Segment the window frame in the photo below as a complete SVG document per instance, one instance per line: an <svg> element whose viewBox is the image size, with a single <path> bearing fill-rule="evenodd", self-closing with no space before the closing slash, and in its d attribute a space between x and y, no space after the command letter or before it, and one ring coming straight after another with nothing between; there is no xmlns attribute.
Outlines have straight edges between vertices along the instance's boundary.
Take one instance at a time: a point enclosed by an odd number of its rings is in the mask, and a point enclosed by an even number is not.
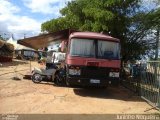
<svg viewBox="0 0 160 120"><path fill-rule="evenodd" d="M67 52L71 57L75 57L89 58L93 58L100 59L109 60L106 58L102 58L98 57L98 41L103 41L117 43L119 44L119 51L117 51L118 53L118 58L114 59L109 59L112 60L120 60L120 49L121 51L120 42L118 41L114 41L101 39L87 38L80 38L74 37L70 39L68 48ZM94 57L88 56L89 57L85 56L81 56L77 55L77 56L76 55L72 55L71 52L71 44L74 39L81 39L94 40L95 46L95 51L94 49L95 52Z"/></svg>

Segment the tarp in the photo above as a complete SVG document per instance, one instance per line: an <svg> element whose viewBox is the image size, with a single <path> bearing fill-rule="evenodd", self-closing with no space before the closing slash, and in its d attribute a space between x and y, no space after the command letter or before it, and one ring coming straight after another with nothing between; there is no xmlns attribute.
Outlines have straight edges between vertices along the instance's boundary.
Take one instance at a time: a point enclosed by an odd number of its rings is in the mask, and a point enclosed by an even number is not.
<svg viewBox="0 0 160 120"><path fill-rule="evenodd" d="M69 35L70 33L76 31L74 30L66 29L64 30L52 33L44 34L38 36L22 39L17 41L17 43L23 45L34 49L38 49L49 46L52 42L57 41L63 41L68 40Z"/></svg>
<svg viewBox="0 0 160 120"><path fill-rule="evenodd" d="M14 46L12 44L8 43L7 43L4 41L0 40L0 55L3 56L1 55L6 56L12 56L14 50Z"/></svg>
<svg viewBox="0 0 160 120"><path fill-rule="evenodd" d="M0 40L0 62L8 62L12 61L13 56L14 46L13 45Z"/></svg>

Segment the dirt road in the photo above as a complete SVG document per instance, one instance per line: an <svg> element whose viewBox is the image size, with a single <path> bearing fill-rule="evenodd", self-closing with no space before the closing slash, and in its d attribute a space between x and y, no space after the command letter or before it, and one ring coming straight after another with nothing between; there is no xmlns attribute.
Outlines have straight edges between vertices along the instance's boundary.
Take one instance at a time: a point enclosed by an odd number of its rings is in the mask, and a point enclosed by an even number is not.
<svg viewBox="0 0 160 120"><path fill-rule="evenodd" d="M153 107L149 105L139 97L135 95L126 89L122 87L116 88L112 88L110 87L106 89L87 89L60 87L54 86L54 83L44 82L41 84L35 84L30 80L23 79L23 75L25 74L27 70L30 70L29 62L19 61L15 61L11 63L4 64L0 68L0 113L14 113L12 114L22 113L26 114L31 113L43 113L47 114L52 113L66 113L89 114L93 114L114 113L112 114L119 113L147 113L156 113L159 112L153 109L146 112L145 111ZM11 78L17 76L22 80L14 80ZM38 64L32 61L32 66L38 66ZM14 72L15 68L18 72Z"/></svg>

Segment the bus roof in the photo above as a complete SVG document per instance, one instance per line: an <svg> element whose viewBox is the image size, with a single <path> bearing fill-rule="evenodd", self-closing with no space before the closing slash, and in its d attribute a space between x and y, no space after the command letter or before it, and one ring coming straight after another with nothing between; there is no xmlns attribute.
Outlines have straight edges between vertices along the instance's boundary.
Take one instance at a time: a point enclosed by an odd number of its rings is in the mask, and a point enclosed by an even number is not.
<svg viewBox="0 0 160 120"><path fill-rule="evenodd" d="M78 37L83 38L97 39L104 40L109 41L107 40L112 41L119 42L120 40L116 38L112 37L108 35L100 34L102 33L88 32L75 32L71 34L70 38L78 38L76 37L80 38Z"/></svg>

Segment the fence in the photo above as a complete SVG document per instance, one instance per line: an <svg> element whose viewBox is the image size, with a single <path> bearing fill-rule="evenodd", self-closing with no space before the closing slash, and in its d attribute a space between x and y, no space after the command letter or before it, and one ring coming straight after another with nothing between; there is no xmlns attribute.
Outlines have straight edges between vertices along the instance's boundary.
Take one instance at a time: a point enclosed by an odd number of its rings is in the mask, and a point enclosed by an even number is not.
<svg viewBox="0 0 160 120"><path fill-rule="evenodd" d="M138 95L139 95L150 104L154 107L159 108L160 110L160 61L151 61L144 64L138 65L132 65L132 67L124 72L123 73L122 80L121 82L123 86L129 89L134 92ZM130 74L126 74L126 71L130 72Z"/></svg>
<svg viewBox="0 0 160 120"><path fill-rule="evenodd" d="M144 65L141 70L141 81L140 85L141 91L141 97L154 107L159 108L160 108L160 62L156 61L149 61L151 62L147 62L147 63L144 68Z"/></svg>
<svg viewBox="0 0 160 120"><path fill-rule="evenodd" d="M125 88L129 89L135 93L139 95L140 93L140 71L139 66L135 65L131 65L133 66L131 67L132 68L124 67L122 71L121 82L122 86L127 87Z"/></svg>

